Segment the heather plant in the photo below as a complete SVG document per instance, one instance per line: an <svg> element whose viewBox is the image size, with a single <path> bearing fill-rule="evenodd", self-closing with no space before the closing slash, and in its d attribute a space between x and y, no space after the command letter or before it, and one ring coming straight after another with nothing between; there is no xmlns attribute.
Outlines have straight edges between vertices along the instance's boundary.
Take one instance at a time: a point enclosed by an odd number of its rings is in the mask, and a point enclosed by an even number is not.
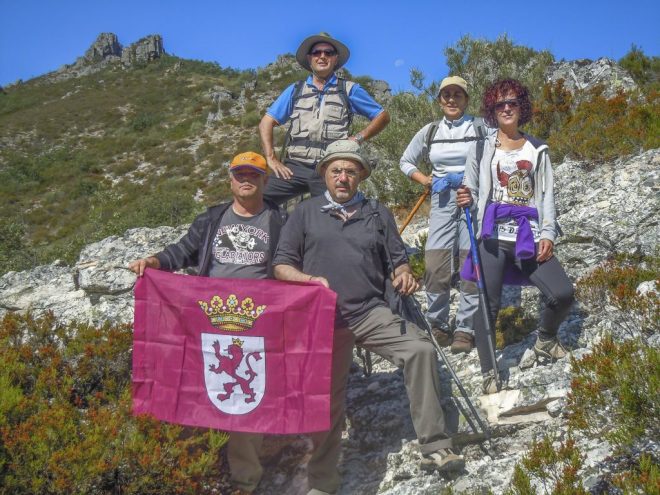
<svg viewBox="0 0 660 495"><path fill-rule="evenodd" d="M620 92L612 98L605 97L603 93L604 88L600 86L590 91L562 124L561 114L557 115L562 128L554 130L550 127L551 132L547 140L553 160L557 162L567 157L594 162L603 162L644 150L660 147L660 93L652 91L646 98L637 94ZM534 125L539 126L538 119ZM560 101L560 107L565 104Z"/></svg>
<svg viewBox="0 0 660 495"><path fill-rule="evenodd" d="M0 323L0 494L65 494L76 493L99 494L124 493L128 494L163 493L217 493L223 476L218 454L227 437L220 433L165 424L147 416L131 416L130 368L132 331L128 325L97 328L82 324L58 325L52 315L41 318L8 314Z"/></svg>
<svg viewBox="0 0 660 495"><path fill-rule="evenodd" d="M540 96L534 103L532 121L525 127L528 133L546 141L553 134L562 132L563 127L572 115L573 94L569 90L564 87L564 79L559 79L553 83L550 82L543 85Z"/></svg>

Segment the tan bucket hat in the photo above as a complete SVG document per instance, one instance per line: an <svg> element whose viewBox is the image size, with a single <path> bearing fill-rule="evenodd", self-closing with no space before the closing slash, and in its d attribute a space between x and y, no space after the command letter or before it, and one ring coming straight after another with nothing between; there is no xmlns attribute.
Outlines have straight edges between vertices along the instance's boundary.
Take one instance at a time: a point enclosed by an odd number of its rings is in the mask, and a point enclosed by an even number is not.
<svg viewBox="0 0 660 495"><path fill-rule="evenodd" d="M323 42L331 44L334 47L338 54L338 60L335 69L337 69L344 65L348 60L350 56L350 51L347 46L337 40L332 38L331 35L325 32L322 32L317 35L310 36L303 41L296 52L296 59L302 67L311 72L311 69L307 57L312 47L317 43Z"/></svg>
<svg viewBox="0 0 660 495"><path fill-rule="evenodd" d="M316 171L318 175L321 175L321 168L326 164L337 159L348 159L360 163L367 173L364 179L366 179L372 173L372 166L370 162L363 157L360 145L355 141L346 139L332 142L328 145L322 158L318 163L316 167Z"/></svg>

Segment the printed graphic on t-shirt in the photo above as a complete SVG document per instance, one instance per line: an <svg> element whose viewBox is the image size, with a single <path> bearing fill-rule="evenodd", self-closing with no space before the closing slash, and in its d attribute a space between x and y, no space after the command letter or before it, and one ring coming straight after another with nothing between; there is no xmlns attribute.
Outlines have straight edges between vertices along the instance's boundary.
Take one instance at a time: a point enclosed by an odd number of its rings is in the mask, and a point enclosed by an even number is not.
<svg viewBox="0 0 660 495"><path fill-rule="evenodd" d="M223 225L219 228L213 243L213 254L216 260L220 263L228 263L244 265L251 265L263 263L266 258L266 251L269 235L260 228L244 223L232 223L227 225Z"/></svg>
<svg viewBox="0 0 660 495"><path fill-rule="evenodd" d="M535 207L534 198L534 166L532 162L533 156L533 149L527 141L521 149L510 151L496 150L492 163L492 180L493 186L492 201L500 203L506 203L520 206ZM499 240L516 241L518 226L515 220L507 219L498 222L495 234ZM537 221L530 219L530 226L536 242L540 237L540 232Z"/></svg>
<svg viewBox="0 0 660 495"><path fill-rule="evenodd" d="M497 202L507 203L525 206L529 206L531 200L533 196L534 187L532 174L533 164L528 160L520 159L516 160L517 154L504 154L500 157L495 157L496 162L495 167L495 176L497 180L494 183L494 200Z"/></svg>

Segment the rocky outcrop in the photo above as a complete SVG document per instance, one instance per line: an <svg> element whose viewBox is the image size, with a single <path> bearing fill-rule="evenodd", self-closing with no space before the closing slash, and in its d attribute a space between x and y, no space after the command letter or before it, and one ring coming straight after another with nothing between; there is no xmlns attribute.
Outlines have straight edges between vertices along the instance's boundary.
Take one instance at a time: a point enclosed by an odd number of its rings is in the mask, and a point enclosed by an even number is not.
<svg viewBox="0 0 660 495"><path fill-rule="evenodd" d="M581 95L598 85L605 85L604 95L608 98L614 96L619 90L628 91L638 88L636 84L628 72L611 59L603 57L595 61L584 59L554 63L546 70L546 81L554 83L560 79L564 79L564 87L568 89L574 94Z"/></svg>
<svg viewBox="0 0 660 495"><path fill-rule="evenodd" d="M84 56L79 59L82 64L93 64L101 62L109 58L117 61L122 55L122 48L115 33L101 33L84 54Z"/></svg>
<svg viewBox="0 0 660 495"><path fill-rule="evenodd" d="M147 36L132 44L123 49L121 56L121 63L128 66L138 63L146 63L159 58L165 53L163 46L163 40L161 36L156 34Z"/></svg>
<svg viewBox="0 0 660 495"><path fill-rule="evenodd" d="M509 484L514 467L524 453L526 445L546 432L564 438L567 432L563 409L571 379L568 359L551 364L537 364L531 349L536 335L532 334L498 353L498 366L507 378L507 388L496 395L480 396L481 380L476 352L463 356L446 356L482 416L488 423L493 435L491 442L481 442L459 411L464 404L450 397L459 395L443 362L439 366L450 428L455 432L455 442L467 459L466 472L450 480L420 470L418 446L410 419L402 374L387 362L375 357L373 375L367 378L356 364L351 370L341 470L345 479L340 494L379 494L398 495L440 493L451 486L455 493L502 493ZM558 217L564 232L557 245L557 253L573 280L616 252L652 254L658 242L660 148L590 169L583 163L568 161L557 166L555 172ZM132 290L136 277L125 268L130 260L153 253L184 234L186 227L136 228L86 247L72 268L57 262L25 272L10 272L0 278L0 316L7 311L52 311L62 321L83 320L98 324L106 320L132 322ZM306 493L304 464L309 460L310 442L302 437L267 439L266 472L258 493ZM576 305L560 329L560 339L573 349L574 357L585 355L606 329L614 329L601 314L589 314L589 308ZM607 468L607 460L613 449L606 443L577 436L575 440L586 456L582 477L587 488L595 490ZM536 314L539 302L536 289L523 289L523 308ZM419 234L427 220L419 219L417 225L408 229ZM651 439L644 451L658 451L658 445ZM650 282L641 285L639 291L655 289Z"/></svg>
<svg viewBox="0 0 660 495"><path fill-rule="evenodd" d="M111 64L121 64L126 67L139 63L146 63L161 57L165 52L163 48L163 41L160 35L149 35L123 49L115 33L101 33L88 49L83 56L79 57L73 64L63 66L53 73L46 75L47 80L58 81L92 74Z"/></svg>

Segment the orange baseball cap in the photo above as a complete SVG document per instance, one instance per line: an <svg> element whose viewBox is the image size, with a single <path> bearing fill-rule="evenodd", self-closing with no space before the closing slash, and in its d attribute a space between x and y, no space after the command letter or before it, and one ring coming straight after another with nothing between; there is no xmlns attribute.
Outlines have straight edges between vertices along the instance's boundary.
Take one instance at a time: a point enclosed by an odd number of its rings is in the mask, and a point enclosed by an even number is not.
<svg viewBox="0 0 660 495"><path fill-rule="evenodd" d="M229 168L230 172L242 168L250 168L260 173L264 174L268 174L268 166L265 158L261 155L251 151L241 153L235 156L231 162Z"/></svg>

